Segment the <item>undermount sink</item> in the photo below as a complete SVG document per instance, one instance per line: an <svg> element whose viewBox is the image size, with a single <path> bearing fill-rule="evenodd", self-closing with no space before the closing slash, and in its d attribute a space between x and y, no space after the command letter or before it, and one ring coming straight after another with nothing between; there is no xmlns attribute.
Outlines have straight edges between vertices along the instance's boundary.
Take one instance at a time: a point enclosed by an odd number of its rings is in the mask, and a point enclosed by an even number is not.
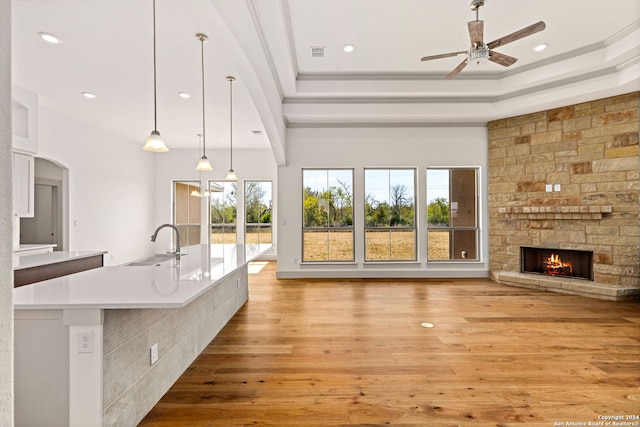
<svg viewBox="0 0 640 427"><path fill-rule="evenodd" d="M149 266L158 264L166 261L171 259L175 259L177 257L173 254L155 254L155 255L145 258L126 264L124 266Z"/></svg>

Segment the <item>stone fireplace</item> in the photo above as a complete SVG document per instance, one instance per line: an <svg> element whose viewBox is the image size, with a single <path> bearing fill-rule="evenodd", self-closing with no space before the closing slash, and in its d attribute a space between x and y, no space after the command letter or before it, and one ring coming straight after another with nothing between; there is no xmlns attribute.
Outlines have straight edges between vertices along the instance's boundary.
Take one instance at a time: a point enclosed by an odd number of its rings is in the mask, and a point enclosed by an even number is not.
<svg viewBox="0 0 640 427"><path fill-rule="evenodd" d="M617 300L640 297L640 211L639 196L640 182L638 92L495 121L488 123L489 149L488 191L489 209L489 256L491 278L504 284ZM569 267L556 266L556 274L531 274L520 267L526 248L540 248L555 255L568 255L570 250L589 255L591 260L583 261L591 265L582 281L567 274ZM543 254L537 254L535 260L542 262Z"/></svg>

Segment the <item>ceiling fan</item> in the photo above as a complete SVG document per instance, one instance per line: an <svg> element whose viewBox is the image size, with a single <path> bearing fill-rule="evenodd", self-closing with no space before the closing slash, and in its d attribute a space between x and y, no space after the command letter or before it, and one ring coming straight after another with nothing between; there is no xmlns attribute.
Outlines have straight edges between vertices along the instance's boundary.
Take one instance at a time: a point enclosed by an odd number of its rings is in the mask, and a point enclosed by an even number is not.
<svg viewBox="0 0 640 427"><path fill-rule="evenodd" d="M446 76L447 79L453 78L469 64L473 63L479 65L487 61L491 61L506 67L510 66L518 60L516 58L494 51L493 48L499 47L541 31L545 29L546 24L542 21L536 23L493 41L485 44L483 39L484 21L479 20L479 11L480 7L484 6L485 0L472 0L470 6L476 13L476 20L468 22L468 29L471 42L471 46L469 50L422 57L420 61L425 61L467 54L465 60Z"/></svg>

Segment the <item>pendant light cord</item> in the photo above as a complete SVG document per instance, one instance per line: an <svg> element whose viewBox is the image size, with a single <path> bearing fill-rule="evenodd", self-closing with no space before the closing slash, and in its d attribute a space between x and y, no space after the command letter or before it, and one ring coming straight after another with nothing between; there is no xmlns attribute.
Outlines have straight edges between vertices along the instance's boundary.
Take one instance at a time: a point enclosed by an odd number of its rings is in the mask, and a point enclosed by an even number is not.
<svg viewBox="0 0 640 427"><path fill-rule="evenodd" d="M157 131L157 94L156 71L156 11L155 0L153 0L153 58L154 80L154 130Z"/></svg>
<svg viewBox="0 0 640 427"><path fill-rule="evenodd" d="M199 38L201 42L201 55L202 87L202 129L203 151L203 156L207 155L206 154L206 145L205 122L205 86L204 55L204 41L206 40L206 36L200 34Z"/></svg>
<svg viewBox="0 0 640 427"><path fill-rule="evenodd" d="M233 170L233 102L232 89L234 78L232 77L226 77L229 81L230 85L230 169Z"/></svg>

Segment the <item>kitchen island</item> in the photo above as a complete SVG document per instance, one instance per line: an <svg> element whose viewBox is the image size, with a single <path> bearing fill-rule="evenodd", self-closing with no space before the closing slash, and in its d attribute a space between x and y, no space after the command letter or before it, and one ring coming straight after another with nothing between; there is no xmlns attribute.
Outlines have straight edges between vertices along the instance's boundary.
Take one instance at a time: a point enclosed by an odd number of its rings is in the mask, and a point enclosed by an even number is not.
<svg viewBox="0 0 640 427"><path fill-rule="evenodd" d="M173 258L156 262L145 261L87 271L53 279L14 289L15 337L15 381L16 425L107 426L136 425L155 404L237 311L248 299L247 264L271 245L198 245L184 248L180 261Z"/></svg>

